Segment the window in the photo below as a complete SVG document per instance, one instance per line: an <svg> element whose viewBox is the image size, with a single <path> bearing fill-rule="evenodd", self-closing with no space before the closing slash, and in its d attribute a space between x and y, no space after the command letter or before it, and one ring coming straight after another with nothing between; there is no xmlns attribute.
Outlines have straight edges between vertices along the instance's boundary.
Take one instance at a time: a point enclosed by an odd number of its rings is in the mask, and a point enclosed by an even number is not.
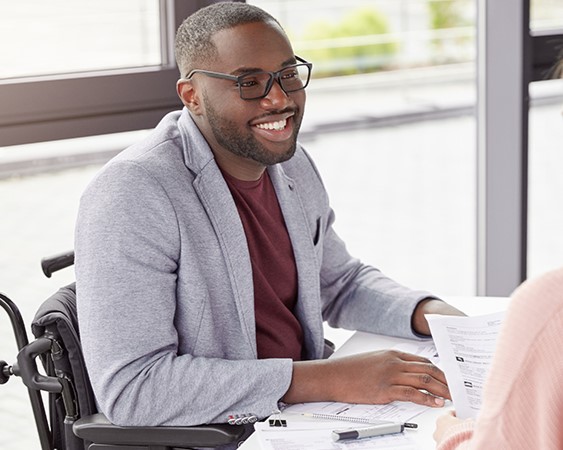
<svg viewBox="0 0 563 450"><path fill-rule="evenodd" d="M0 66L0 146L111 133L154 127L165 113L181 106L175 91L175 85L178 75L173 56L173 37L180 22L201 4L176 0L141 0L86 2L59 0L50 2L30 1L4 4L0 22L0 35L3 42L15 42L1 47L0 61L11 61Z"/></svg>
<svg viewBox="0 0 563 450"><path fill-rule="evenodd" d="M117 2L110 0L101 0L94 2L78 2L70 0L58 0L46 2L39 0L27 0L23 2L5 2L0 19L0 41L11 45L2 45L0 60L11 62L0 66L0 79L4 79L89 71L160 65L164 62L160 50L159 0L124 0Z"/></svg>
<svg viewBox="0 0 563 450"><path fill-rule="evenodd" d="M559 97L550 102L537 101L530 110L529 123L529 154L528 239L528 276L534 275L563 265L563 215L560 206L563 201L563 180L561 176L563 172L563 155L561 151L563 140L563 80L541 83L545 85L532 85L532 92L533 98L540 98L540 90L553 89L559 91Z"/></svg>
<svg viewBox="0 0 563 450"><path fill-rule="evenodd" d="M562 265L563 256L563 239L560 231L563 226L563 216L557 206L563 201L563 185L560 175L563 171L563 158L561 154L561 142L563 142L563 4L556 0L531 0L531 27L534 37L534 74L534 81L529 88L532 101L529 116L528 150L529 158L528 189L528 233L527 258L528 276L532 276Z"/></svg>
<svg viewBox="0 0 563 450"><path fill-rule="evenodd" d="M559 29L563 29L563 3L559 0L530 0L530 28L535 31Z"/></svg>
<svg viewBox="0 0 563 450"><path fill-rule="evenodd" d="M406 0L302 1L250 0L275 16L288 32L296 53L313 63L313 78L307 90L307 106L300 139L319 167L336 213L335 229L344 240L352 254L405 284L448 295L470 295L475 293L476 127L474 113L475 95L475 3L471 0Z"/></svg>

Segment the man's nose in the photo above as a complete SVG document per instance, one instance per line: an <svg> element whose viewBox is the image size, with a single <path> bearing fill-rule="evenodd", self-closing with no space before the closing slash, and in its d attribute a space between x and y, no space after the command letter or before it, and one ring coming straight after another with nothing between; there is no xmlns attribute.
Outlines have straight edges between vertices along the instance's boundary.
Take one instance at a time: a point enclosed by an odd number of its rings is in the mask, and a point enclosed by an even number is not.
<svg viewBox="0 0 563 450"><path fill-rule="evenodd" d="M267 106L278 108L286 106L290 103L292 103L292 101L287 93L283 89L278 79L275 79L272 84L270 90L267 95L260 100Z"/></svg>

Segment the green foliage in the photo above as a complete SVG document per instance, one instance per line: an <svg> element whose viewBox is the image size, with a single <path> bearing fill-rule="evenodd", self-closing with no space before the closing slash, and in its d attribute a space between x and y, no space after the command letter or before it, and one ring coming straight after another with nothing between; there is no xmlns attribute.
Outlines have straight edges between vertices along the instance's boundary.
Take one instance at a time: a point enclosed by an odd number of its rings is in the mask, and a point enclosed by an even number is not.
<svg viewBox="0 0 563 450"><path fill-rule="evenodd" d="M325 20L312 21L304 33L303 40L306 42L325 41L317 48L301 51L303 57L315 63L315 76L327 76L368 72L383 68L388 62L390 58L396 51L395 43L377 43L371 44L345 43L346 38L363 37L387 34L389 28L385 17L373 7L364 7L352 11L346 15L337 23L332 23Z"/></svg>
<svg viewBox="0 0 563 450"><path fill-rule="evenodd" d="M431 29L438 30L452 29L469 25L463 15L463 9L467 4L467 0L430 0L428 4ZM432 59L436 64L441 64L458 61L459 56L459 49L468 44L468 37L447 38L438 37L430 41L434 52Z"/></svg>
<svg viewBox="0 0 563 450"><path fill-rule="evenodd" d="M440 29L455 28L464 24L463 17L460 10L461 6L461 2L454 0L449 0L445 1L430 1L428 4L430 15L431 29Z"/></svg>

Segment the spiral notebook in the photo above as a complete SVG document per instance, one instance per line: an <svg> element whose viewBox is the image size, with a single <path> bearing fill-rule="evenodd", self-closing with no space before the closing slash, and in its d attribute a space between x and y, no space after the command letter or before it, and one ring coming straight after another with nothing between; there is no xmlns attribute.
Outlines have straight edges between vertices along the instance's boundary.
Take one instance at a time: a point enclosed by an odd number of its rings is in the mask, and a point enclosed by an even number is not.
<svg viewBox="0 0 563 450"><path fill-rule="evenodd" d="M282 413L295 414L321 419L338 420L368 424L375 424L382 421L407 422L414 417L427 410L427 406L418 405L410 402L402 402L396 401L382 405L354 404L334 402L318 402L294 404L288 405L282 409Z"/></svg>

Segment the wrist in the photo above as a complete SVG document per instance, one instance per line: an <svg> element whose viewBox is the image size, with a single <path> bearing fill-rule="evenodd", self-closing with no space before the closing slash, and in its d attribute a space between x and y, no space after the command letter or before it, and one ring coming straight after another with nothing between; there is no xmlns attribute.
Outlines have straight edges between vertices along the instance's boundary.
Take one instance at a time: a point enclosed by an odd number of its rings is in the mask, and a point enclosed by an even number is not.
<svg viewBox="0 0 563 450"><path fill-rule="evenodd" d="M425 317L426 314L434 314L449 315L466 316L463 312L443 301L436 298L425 298L418 303L413 313L411 321L411 326L414 332L423 335L429 336L431 335L428 323Z"/></svg>
<svg viewBox="0 0 563 450"><path fill-rule="evenodd" d="M434 298L425 298L418 303L413 313L411 320L411 326L413 331L418 334L426 336L430 336L430 331L428 323L425 317L425 314L430 314L436 308L436 304L442 304L442 301Z"/></svg>
<svg viewBox="0 0 563 450"><path fill-rule="evenodd" d="M287 403L296 403L320 401L327 401L334 398L333 388L335 384L332 363L328 360L316 360L312 361L306 361L294 362L291 383L289 388L284 395L281 400Z"/></svg>

